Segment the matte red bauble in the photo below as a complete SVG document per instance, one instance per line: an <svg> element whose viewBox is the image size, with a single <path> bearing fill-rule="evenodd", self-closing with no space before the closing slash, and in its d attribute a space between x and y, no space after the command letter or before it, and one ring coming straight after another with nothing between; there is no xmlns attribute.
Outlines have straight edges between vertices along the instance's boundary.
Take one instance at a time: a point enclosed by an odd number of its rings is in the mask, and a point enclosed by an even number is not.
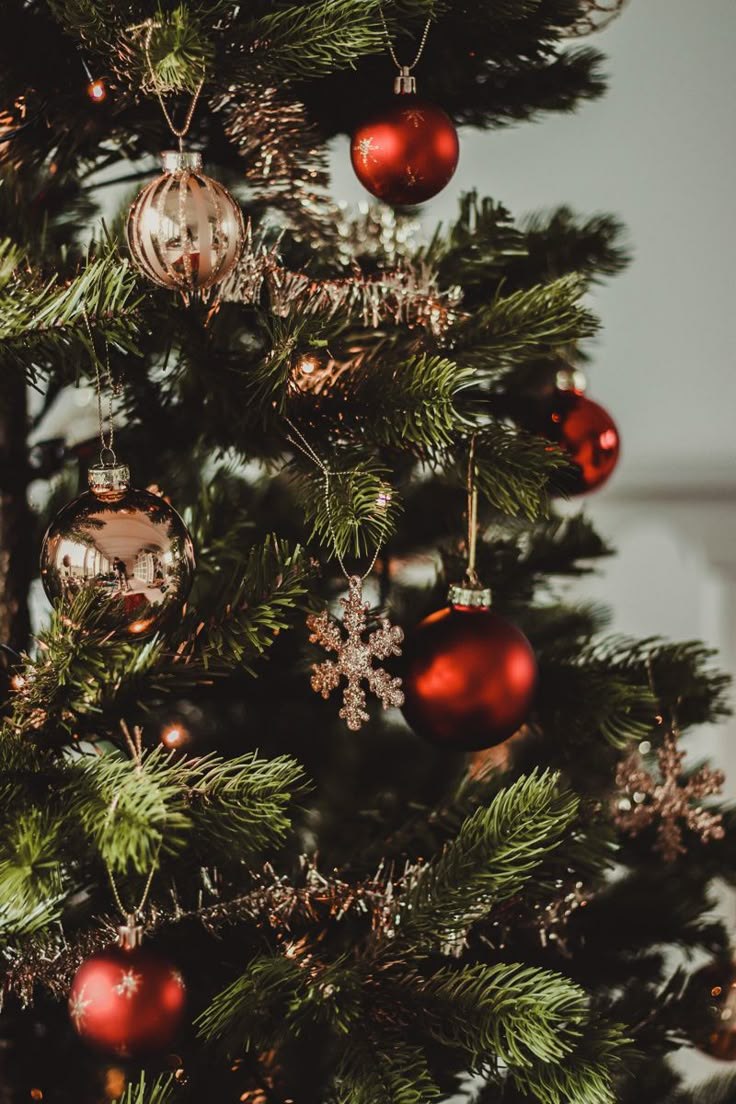
<svg viewBox="0 0 736 1104"><path fill-rule="evenodd" d="M129 946L123 933L140 932L138 928L121 928L122 945L108 948L87 959L78 970L72 985L69 1001L69 1012L76 1031L83 1039L94 1046L121 1056L136 1056L163 1050L171 1043L181 1022L185 1006L186 992L182 976L172 963L153 949L141 946L128 936Z"/></svg>
<svg viewBox="0 0 736 1104"><path fill-rule="evenodd" d="M556 389L552 398L543 408L538 421L534 427L537 432L559 444L574 462L578 469L572 477L572 485L566 484L566 490L573 495L586 493L602 486L614 471L619 457L620 441L616 424L604 408L579 391Z"/></svg>
<svg viewBox="0 0 736 1104"><path fill-rule="evenodd" d="M689 984L686 995L700 1027L693 1033L692 1041L698 1049L714 1058L731 1062L736 1060L736 964L728 956L705 966L694 975Z"/></svg>
<svg viewBox="0 0 736 1104"><path fill-rule="evenodd" d="M426 617L407 638L404 647L403 685L405 695L404 714L413 730L432 743L460 750L477 750L500 744L518 730L526 719L534 696L537 671L534 653L526 637L518 628L490 610L490 591L471 591L464 588L451 588L450 605Z"/></svg>
<svg viewBox="0 0 736 1104"><path fill-rule="evenodd" d="M351 140L351 160L358 179L371 194L391 205L416 205L431 198L441 191L453 176L458 163L459 145L457 133L453 123L443 110L412 95L402 94L397 96L384 111L357 128Z"/></svg>

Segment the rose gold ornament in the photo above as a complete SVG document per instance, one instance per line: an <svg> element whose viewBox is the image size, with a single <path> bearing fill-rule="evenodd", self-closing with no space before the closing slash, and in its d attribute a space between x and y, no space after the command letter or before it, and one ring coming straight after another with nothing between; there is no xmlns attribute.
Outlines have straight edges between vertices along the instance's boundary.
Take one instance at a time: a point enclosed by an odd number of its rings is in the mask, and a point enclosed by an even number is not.
<svg viewBox="0 0 736 1104"><path fill-rule="evenodd" d="M126 228L127 241L134 262L141 272L158 285L180 291L186 301L222 281L232 270L240 256L245 238L242 214L239 206L226 188L202 172L202 154L186 151L167 151L162 154L164 173L141 191L131 207Z"/></svg>
<svg viewBox="0 0 736 1104"><path fill-rule="evenodd" d="M44 538L41 554L41 579L49 600L69 602L80 592L93 590L105 603L104 624L120 635L145 636L161 628L173 613L179 612L191 588L195 563L194 550L190 534L178 513L160 496L130 487L130 473L126 464L100 464L89 469L89 490L67 505L52 522Z"/></svg>

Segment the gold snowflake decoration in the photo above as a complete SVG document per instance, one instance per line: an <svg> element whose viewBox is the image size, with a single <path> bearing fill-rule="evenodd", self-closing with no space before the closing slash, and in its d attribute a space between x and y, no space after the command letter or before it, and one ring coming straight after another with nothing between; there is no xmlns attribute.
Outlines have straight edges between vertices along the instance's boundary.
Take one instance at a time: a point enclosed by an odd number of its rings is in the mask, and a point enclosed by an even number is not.
<svg viewBox="0 0 736 1104"><path fill-rule="evenodd" d="M313 690L327 700L343 676L348 682L343 692L343 705L338 714L351 730L356 732L369 717L366 711L366 693L361 684L365 680L370 691L380 699L384 709L404 705L401 678L391 676L382 668L373 666L373 659L382 659L401 654L400 644L403 639L403 630L390 624L386 618L381 619L380 628L371 633L365 642L362 637L366 629L369 604L363 602L361 578L353 575L349 580L348 598L340 598L344 611L345 639L338 624L330 618L327 611L307 617L307 625L311 631L310 642L320 644L327 652L336 652L337 658L313 665L311 683Z"/></svg>
<svg viewBox="0 0 736 1104"><path fill-rule="evenodd" d="M83 986L80 992L70 997L69 1006L70 1015L74 1022L76 1028L79 1029L85 1019L88 1007L91 1003L91 999L85 999L85 986Z"/></svg>
<svg viewBox="0 0 736 1104"><path fill-rule="evenodd" d="M616 783L622 794L617 800L613 819L619 828L633 836L658 821L656 849L667 863L686 851L683 841L683 824L698 836L703 844L724 837L722 816L693 803L720 792L725 777L722 771L703 767L683 781L681 765L686 754L678 748L677 731L669 732L657 752L660 780L644 767L639 753L635 752L622 761L617 770Z"/></svg>
<svg viewBox="0 0 736 1104"><path fill-rule="evenodd" d="M138 992L142 980L142 976L131 969L121 972L121 978L118 984L114 987L114 991L121 996L125 996L129 999Z"/></svg>
<svg viewBox="0 0 736 1104"><path fill-rule="evenodd" d="M375 139L372 137L358 139L358 154L364 166L367 166L369 162L375 160L374 153L376 146Z"/></svg>

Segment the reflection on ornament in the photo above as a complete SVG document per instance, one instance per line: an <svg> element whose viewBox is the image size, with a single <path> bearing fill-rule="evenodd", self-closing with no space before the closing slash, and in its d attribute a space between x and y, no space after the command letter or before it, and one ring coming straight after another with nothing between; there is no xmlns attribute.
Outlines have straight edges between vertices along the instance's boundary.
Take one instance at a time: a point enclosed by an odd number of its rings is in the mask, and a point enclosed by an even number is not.
<svg viewBox="0 0 736 1104"><path fill-rule="evenodd" d="M162 154L164 173L140 192L129 213L126 232L129 249L136 266L155 284L180 291L186 301L222 281L233 269L241 253L245 238L242 214L238 204L223 186L203 173L201 153L168 150Z"/></svg>
<svg viewBox="0 0 736 1104"><path fill-rule="evenodd" d="M412 729L432 743L460 750L479 750L502 743L518 730L527 718L535 692L537 671L534 653L525 635L516 626L490 611L491 595L490 590L452 587L450 593L450 605L426 617L407 638L404 649L403 678L405 701L403 712Z"/></svg>
<svg viewBox="0 0 736 1104"><path fill-rule="evenodd" d="M147 1054L162 1050L170 1044L180 1025L185 1007L186 991L182 975L171 962L153 950L141 945L142 929L131 925L120 926L120 944L101 951L83 962L73 980L69 1000L69 1013L77 1034L95 1047L127 1057Z"/></svg>
<svg viewBox="0 0 736 1104"><path fill-rule="evenodd" d="M87 94L92 101L100 103L106 99L107 95L107 91L105 83L102 79L97 79L91 81L87 86Z"/></svg>
<svg viewBox="0 0 736 1104"><path fill-rule="evenodd" d="M90 489L64 508L53 521L44 538L41 554L41 580L50 601L70 602L80 592L92 590L105 601L104 625L119 633L140 637L162 628L171 615L181 611L192 584L195 561L191 537L179 514L160 497L131 487L128 467L116 464L90 468L89 476Z"/></svg>
<svg viewBox="0 0 736 1104"><path fill-rule="evenodd" d="M687 990L688 1003L692 1006L698 1026L691 1040L697 1048L714 1058L731 1062L736 1060L736 964L728 956L704 967L692 977Z"/></svg>
<svg viewBox="0 0 736 1104"><path fill-rule="evenodd" d="M391 205L413 205L425 202L442 190L453 176L458 163L459 147L457 132L450 118L438 107L409 94L397 95L388 108L360 126L354 133L351 144L351 156L353 167L358 178L370 193Z"/></svg>
<svg viewBox="0 0 736 1104"><path fill-rule="evenodd" d="M303 392L320 393L324 387L331 385L339 376L342 371L341 367L330 355L326 350L322 352L311 350L297 358L292 369L290 377L290 384L293 389Z"/></svg>

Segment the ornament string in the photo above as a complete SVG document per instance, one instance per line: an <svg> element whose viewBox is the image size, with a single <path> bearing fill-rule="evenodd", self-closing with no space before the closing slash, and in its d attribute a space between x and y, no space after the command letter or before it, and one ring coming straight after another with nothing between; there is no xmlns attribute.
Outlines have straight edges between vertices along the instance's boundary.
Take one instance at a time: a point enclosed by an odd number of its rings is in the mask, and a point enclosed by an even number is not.
<svg viewBox="0 0 736 1104"><path fill-rule="evenodd" d="M351 474L349 470L331 470L317 453L298 428L289 418L284 418L297 439L288 434L286 439L317 466L323 475L324 499L329 531L336 558L345 578L350 581L354 576L348 571L339 547L334 526L331 503L331 478L337 476ZM375 566L382 547L387 525L386 521L369 565L365 572L359 577L361 582L369 576Z"/></svg>
<svg viewBox="0 0 736 1104"><path fill-rule="evenodd" d="M467 518L468 524L467 545L468 559L465 577L467 584L474 589L482 586L476 570L478 526L478 490L476 478L477 472L475 461L476 441L476 435L472 435L470 444L467 475Z"/></svg>
<svg viewBox="0 0 736 1104"><path fill-rule="evenodd" d="M387 47L389 53L394 63L402 76L407 76L412 72L419 62L423 54L426 44L432 20L431 16L427 19L414 60L408 65L402 65L397 56L389 31L382 5L379 10Z"/></svg>
<svg viewBox="0 0 736 1104"><path fill-rule="evenodd" d="M158 867L158 861L163 839L159 843L151 868L146 880L139 903L131 909L126 907L119 892L110 863L106 861L106 867L113 897L116 905L126 924L130 927L134 927L143 914L147 903L155 873ZM128 748L131 754L135 771L139 774L142 770L143 747L142 742L142 731L139 726L134 726L132 736L126 722L121 719L120 726ZM107 825L112 824L120 795L116 794L111 801L107 816Z"/></svg>
<svg viewBox="0 0 736 1104"><path fill-rule="evenodd" d="M90 353L95 372L97 405L98 411L99 434L101 446L100 460L104 465L107 454L112 464L116 464L116 456L114 450L114 418L113 401L120 393L120 384L114 381L111 368L109 354L109 344L105 338L105 357L106 379L108 388L107 437L105 430L105 417L103 412L102 383L99 358L96 352L92 331L87 313L83 310L83 317L90 344Z"/></svg>
<svg viewBox="0 0 736 1104"><path fill-rule="evenodd" d="M205 81L205 74L204 70L194 93L182 127L177 128L167 108L151 57L150 49L153 33L161 26L153 20L149 20L132 30L147 28L144 40L144 52L150 76L151 84L156 95L167 123L172 133L179 141L179 149L183 151L183 142L190 128L196 106Z"/></svg>

